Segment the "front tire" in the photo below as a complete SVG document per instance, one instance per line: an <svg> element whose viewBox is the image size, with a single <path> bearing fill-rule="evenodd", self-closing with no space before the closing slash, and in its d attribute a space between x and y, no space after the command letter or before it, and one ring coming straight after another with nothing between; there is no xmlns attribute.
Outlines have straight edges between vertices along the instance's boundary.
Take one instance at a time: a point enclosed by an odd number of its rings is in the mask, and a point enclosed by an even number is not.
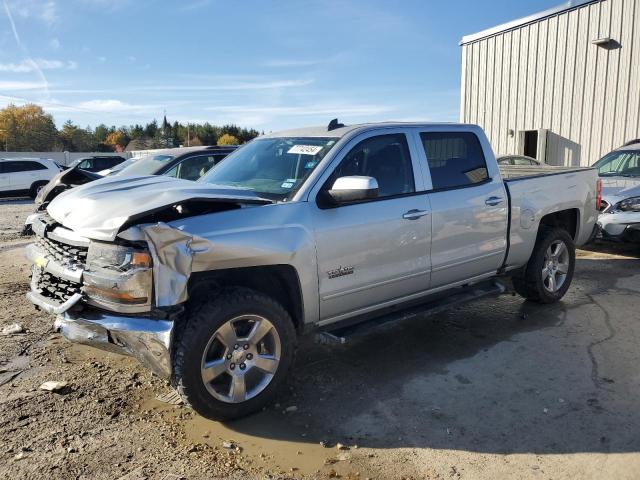
<svg viewBox="0 0 640 480"><path fill-rule="evenodd" d="M29 196L33 199L35 199L41 188L42 188L47 185L48 181L38 181L40 182L35 182L31 187L29 191Z"/></svg>
<svg viewBox="0 0 640 480"><path fill-rule="evenodd" d="M566 293L571 283L575 266L575 246L572 238L566 230L558 228L543 228L523 273L519 276L514 278L513 282L516 292L526 299L540 303L553 303L559 301Z"/></svg>
<svg viewBox="0 0 640 480"><path fill-rule="evenodd" d="M273 399L283 382L293 362L296 343L296 334L291 317L279 303L264 294L245 288L228 289L188 309L186 323L177 340L174 356L172 383L187 404L204 417L215 420L229 420L245 416L261 409Z"/></svg>

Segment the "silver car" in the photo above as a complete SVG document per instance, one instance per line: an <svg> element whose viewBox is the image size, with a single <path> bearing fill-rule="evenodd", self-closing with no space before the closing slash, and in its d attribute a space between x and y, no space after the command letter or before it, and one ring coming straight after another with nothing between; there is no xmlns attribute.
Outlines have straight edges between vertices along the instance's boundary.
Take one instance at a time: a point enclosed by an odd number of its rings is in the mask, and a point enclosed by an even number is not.
<svg viewBox="0 0 640 480"><path fill-rule="evenodd" d="M602 194L601 213L598 219L598 230L602 238L608 240L640 242L640 140L636 140L611 152L594 164L602 181Z"/></svg>

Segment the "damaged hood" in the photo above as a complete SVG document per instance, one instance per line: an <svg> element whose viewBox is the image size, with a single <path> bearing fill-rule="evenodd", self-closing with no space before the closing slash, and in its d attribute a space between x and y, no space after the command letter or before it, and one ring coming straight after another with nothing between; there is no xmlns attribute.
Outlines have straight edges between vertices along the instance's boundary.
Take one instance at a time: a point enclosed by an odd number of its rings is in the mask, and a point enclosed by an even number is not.
<svg viewBox="0 0 640 480"><path fill-rule="evenodd" d="M82 236L98 240L113 241L123 225L133 218L188 200L207 200L231 203L254 204L265 204L271 202L258 196L252 190L176 179L164 176L129 177L125 178L116 176L102 179L77 187L62 193L49 204L47 211L53 219Z"/></svg>

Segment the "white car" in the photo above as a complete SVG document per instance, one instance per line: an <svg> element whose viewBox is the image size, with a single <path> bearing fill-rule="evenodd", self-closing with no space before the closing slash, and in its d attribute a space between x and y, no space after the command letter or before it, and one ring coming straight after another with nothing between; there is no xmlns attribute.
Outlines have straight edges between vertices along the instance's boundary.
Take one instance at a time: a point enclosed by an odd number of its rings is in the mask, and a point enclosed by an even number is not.
<svg viewBox="0 0 640 480"><path fill-rule="evenodd" d="M598 233L603 239L616 241L635 242L640 242L640 139L628 143L621 147L611 152L594 164L602 181L602 198L601 213L598 219Z"/></svg>
<svg viewBox="0 0 640 480"><path fill-rule="evenodd" d="M11 159L0 159L0 196L13 196L28 195L34 199L39 191L51 179L63 169L51 159L33 158L13 158Z"/></svg>

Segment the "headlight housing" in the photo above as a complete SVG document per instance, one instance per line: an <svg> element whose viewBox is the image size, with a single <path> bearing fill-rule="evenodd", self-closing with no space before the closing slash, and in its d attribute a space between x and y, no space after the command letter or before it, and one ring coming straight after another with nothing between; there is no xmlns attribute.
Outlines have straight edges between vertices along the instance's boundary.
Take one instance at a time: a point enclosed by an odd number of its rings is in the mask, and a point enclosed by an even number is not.
<svg viewBox="0 0 640 480"><path fill-rule="evenodd" d="M152 259L148 249L100 242L91 242L87 255L86 269L83 275L84 285L84 291L89 299L89 303L112 310L131 313L149 310L152 299Z"/></svg>
<svg viewBox="0 0 640 480"><path fill-rule="evenodd" d="M640 197L631 197L621 201L616 205L615 209L621 211L640 212Z"/></svg>

